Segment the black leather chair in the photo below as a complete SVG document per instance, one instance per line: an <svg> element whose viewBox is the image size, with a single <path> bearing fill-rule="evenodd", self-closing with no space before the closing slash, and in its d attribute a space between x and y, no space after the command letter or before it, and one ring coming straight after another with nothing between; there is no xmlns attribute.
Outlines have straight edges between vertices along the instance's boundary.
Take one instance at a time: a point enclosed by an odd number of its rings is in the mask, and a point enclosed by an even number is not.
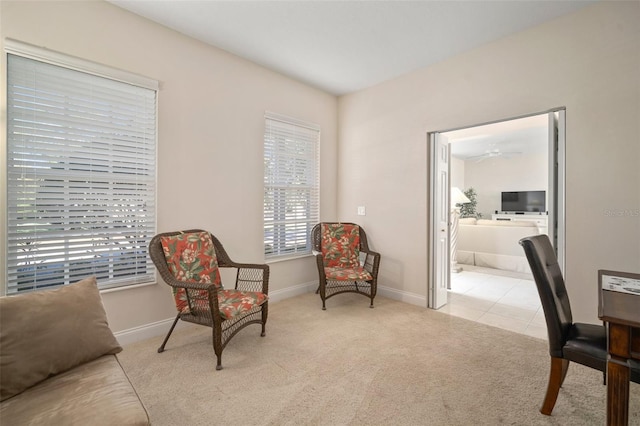
<svg viewBox="0 0 640 426"><path fill-rule="evenodd" d="M573 322L570 304L563 277L557 259L556 254L547 235L542 234L521 239L519 242L523 248L534 277L544 313L547 327L551 362L550 373L546 395L540 411L546 415L550 415L555 405L560 388L567 373L570 361L578 363L598 370L606 374L607 360L607 333L604 325L598 325ZM631 380L640 384L640 372L634 364L631 371Z"/></svg>

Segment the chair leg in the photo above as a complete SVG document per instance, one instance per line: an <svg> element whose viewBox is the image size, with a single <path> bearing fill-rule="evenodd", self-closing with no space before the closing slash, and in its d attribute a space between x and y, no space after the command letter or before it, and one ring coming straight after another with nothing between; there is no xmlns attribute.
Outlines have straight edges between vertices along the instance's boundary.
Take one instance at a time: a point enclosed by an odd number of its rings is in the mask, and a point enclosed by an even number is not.
<svg viewBox="0 0 640 426"><path fill-rule="evenodd" d="M158 353L162 353L166 344L176 325L179 319L180 315L178 314L175 319L171 327L162 344L158 350L157 351Z"/></svg>
<svg viewBox="0 0 640 426"><path fill-rule="evenodd" d="M266 303L262 306L261 312L262 326L261 337L264 337L266 333L266 326L268 311L268 302L264 302Z"/></svg>
<svg viewBox="0 0 640 426"><path fill-rule="evenodd" d="M547 415L551 415L557 399L558 394L568 370L569 361L561 358L551 357L550 373L546 395L542 406L540 410L541 413Z"/></svg>
<svg viewBox="0 0 640 426"><path fill-rule="evenodd" d="M215 355L217 359L216 370L221 370L222 368L221 360L222 350L222 346L221 335L218 333L216 333L215 324L212 328L212 342Z"/></svg>
<svg viewBox="0 0 640 426"><path fill-rule="evenodd" d="M319 285L319 291L322 302L322 310L326 310L325 300L326 298L326 282L324 282L321 278Z"/></svg>
<svg viewBox="0 0 640 426"><path fill-rule="evenodd" d="M562 368L562 379L560 385L561 386L562 386L566 377L568 370L570 361L566 360L563 359Z"/></svg>
<svg viewBox="0 0 640 426"><path fill-rule="evenodd" d="M370 308L371 308L375 307L373 305L374 299L376 295L377 291L376 286L373 281L369 281L370 287L370 297L371 301Z"/></svg>

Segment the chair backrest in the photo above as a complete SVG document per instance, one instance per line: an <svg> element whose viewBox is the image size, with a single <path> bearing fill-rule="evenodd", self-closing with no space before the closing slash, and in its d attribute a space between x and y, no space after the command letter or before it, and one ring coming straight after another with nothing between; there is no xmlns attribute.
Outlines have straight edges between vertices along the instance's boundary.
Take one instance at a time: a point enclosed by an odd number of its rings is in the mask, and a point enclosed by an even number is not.
<svg viewBox="0 0 640 426"><path fill-rule="evenodd" d="M190 230L160 234L154 237L150 244L150 251L151 257L158 270L165 279L168 275L180 281L202 283L214 283L218 288L222 288L217 256L212 237L209 232L200 230ZM184 288L173 287L175 303L179 312L187 312L189 307L189 300ZM190 296L207 297L207 291L201 290Z"/></svg>
<svg viewBox="0 0 640 426"><path fill-rule="evenodd" d="M313 249L322 254L323 261L325 267L354 268L360 266L359 254L362 249L368 251L366 236L363 229L359 225L351 223L336 223L322 222L313 227L312 234Z"/></svg>
<svg viewBox="0 0 640 426"><path fill-rule="evenodd" d="M523 248L532 272L538 291L545 317L548 333L550 355L554 357L562 357L562 348L568 339L568 332L573 322L570 304L563 277L557 259L556 254L547 235L542 234L521 239L519 243Z"/></svg>

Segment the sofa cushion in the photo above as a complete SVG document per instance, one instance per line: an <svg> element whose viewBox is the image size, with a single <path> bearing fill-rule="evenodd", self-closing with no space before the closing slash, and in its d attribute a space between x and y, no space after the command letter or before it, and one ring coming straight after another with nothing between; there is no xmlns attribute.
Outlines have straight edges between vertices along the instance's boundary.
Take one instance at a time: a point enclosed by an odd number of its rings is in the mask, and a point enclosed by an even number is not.
<svg viewBox="0 0 640 426"><path fill-rule="evenodd" d="M122 350L109 327L95 276L54 290L43 290L20 295L0 297L0 400L4 400L15 395L53 375L63 372L106 354L115 354Z"/></svg>
<svg viewBox="0 0 640 426"><path fill-rule="evenodd" d="M50 378L37 386L32 387L17 395L0 403L0 418L3 425L101 425L149 425L148 414L115 355L106 355Z"/></svg>
<svg viewBox="0 0 640 426"><path fill-rule="evenodd" d="M473 217L468 217L464 218L460 218L458 223L462 225L474 225L477 223L477 219Z"/></svg>

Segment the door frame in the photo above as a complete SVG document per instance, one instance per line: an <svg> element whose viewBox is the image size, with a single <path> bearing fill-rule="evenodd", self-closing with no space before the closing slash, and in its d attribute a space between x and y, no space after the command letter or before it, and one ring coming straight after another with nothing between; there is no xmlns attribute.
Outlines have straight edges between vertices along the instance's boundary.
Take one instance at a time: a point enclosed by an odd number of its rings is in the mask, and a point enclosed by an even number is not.
<svg viewBox="0 0 640 426"><path fill-rule="evenodd" d="M433 295L439 285L445 285L450 289L450 271L443 273L437 271L436 253L434 251L437 225L435 212L438 207L436 198L433 193L433 186L437 179L437 169L433 153L437 134L514 120L539 115L547 114L549 118L549 133L548 137L549 161L548 167L549 177L547 192L554 197L549 206L549 227L552 231L553 238L552 243L556 252L560 268L563 274L565 273L565 247L566 243L565 234L566 158L566 107L558 107L544 111L481 123L437 131L431 131L427 133L428 152L427 167L427 187L430 192L428 200L427 246L429 250L427 257L427 307L437 309L434 305ZM436 276L445 277L446 283L436 283ZM450 223L446 232L450 236ZM449 262L446 267L450 268Z"/></svg>

